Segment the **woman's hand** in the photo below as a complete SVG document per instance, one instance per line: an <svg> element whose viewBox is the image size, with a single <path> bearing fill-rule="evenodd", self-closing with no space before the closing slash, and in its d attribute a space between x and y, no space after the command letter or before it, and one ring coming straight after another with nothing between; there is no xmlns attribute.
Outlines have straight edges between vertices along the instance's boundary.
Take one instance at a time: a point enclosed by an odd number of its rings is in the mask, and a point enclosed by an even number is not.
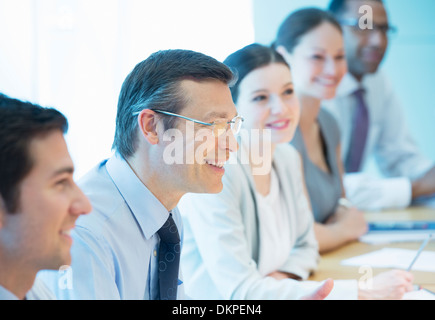
<svg viewBox="0 0 435 320"><path fill-rule="evenodd" d="M411 273L401 270L393 270L379 274L372 279L371 288L363 289L359 289L359 299L364 300L371 299L381 300L385 299L386 300L401 299L405 293L413 290L413 276Z"/></svg>
<svg viewBox="0 0 435 320"><path fill-rule="evenodd" d="M335 224L336 228L336 231L343 235L345 241L352 241L357 239L366 233L368 229L367 223L366 223L363 212L353 207L347 208L349 207L339 206L332 217L326 222L329 224Z"/></svg>

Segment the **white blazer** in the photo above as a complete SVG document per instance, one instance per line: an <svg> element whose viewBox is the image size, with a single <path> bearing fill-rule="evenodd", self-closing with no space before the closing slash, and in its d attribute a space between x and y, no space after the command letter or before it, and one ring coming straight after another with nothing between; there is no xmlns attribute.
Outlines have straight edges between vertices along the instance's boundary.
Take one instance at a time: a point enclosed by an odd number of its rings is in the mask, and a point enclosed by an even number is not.
<svg viewBox="0 0 435 320"><path fill-rule="evenodd" d="M236 161L231 161L226 165L223 180L223 191L218 194L189 194L184 196L178 206L182 216L185 229L181 263L187 295L195 299L297 299L311 292L318 283L303 282L289 279L279 281L272 278L260 275L257 265L260 245L258 218L254 183L249 164L242 164L239 152ZM287 144L278 145L275 151L273 165L278 176L281 190L286 196L287 211L289 216L292 244L292 249L288 254L288 260L279 270L296 274L305 279L315 270L318 262L318 248L313 227L314 219L304 192L300 156L294 148Z"/></svg>

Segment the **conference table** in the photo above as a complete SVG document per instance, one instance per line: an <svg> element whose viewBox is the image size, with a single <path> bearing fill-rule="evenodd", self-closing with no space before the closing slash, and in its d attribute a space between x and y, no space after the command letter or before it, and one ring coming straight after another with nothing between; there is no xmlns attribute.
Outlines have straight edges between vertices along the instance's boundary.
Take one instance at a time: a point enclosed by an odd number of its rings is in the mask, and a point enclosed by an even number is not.
<svg viewBox="0 0 435 320"><path fill-rule="evenodd" d="M343 260L358 256L386 248L396 248L418 250L422 244L421 240L419 241L405 241L385 243L370 243L359 241L355 241L333 251L322 254L318 269L314 274L310 276L309 280L320 281L330 278L335 279L362 279L367 271L358 266L342 265ZM366 212L365 217L368 222L377 221L435 221L435 208L419 206L409 208L402 210L388 210L376 212ZM430 272L415 270L410 270L414 276L414 283L435 293L435 272ZM424 251L435 251L435 238L425 246ZM371 268L370 272L374 275L389 270L385 268Z"/></svg>

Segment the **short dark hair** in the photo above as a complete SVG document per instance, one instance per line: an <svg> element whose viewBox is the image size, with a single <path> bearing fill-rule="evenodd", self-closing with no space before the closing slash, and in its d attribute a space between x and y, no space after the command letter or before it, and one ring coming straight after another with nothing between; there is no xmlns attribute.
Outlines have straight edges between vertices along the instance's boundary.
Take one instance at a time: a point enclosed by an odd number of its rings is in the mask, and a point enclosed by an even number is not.
<svg viewBox="0 0 435 320"><path fill-rule="evenodd" d="M233 72L236 76L236 80L230 88L234 103L236 103L239 95L239 85L246 75L255 69L274 63L281 63L288 66L284 58L276 51L273 48L255 43L246 46L243 48L229 55L224 61L224 62Z"/></svg>
<svg viewBox="0 0 435 320"><path fill-rule="evenodd" d="M342 28L338 22L330 12L316 8L303 8L292 13L283 21L278 30L276 39L273 45L277 47L281 45L286 48L287 51L291 53L295 47L299 44L301 37L324 22L329 22L341 32L342 32Z"/></svg>
<svg viewBox="0 0 435 320"><path fill-rule="evenodd" d="M337 16L343 12L345 8L346 2L346 0L331 0L331 1L328 6L328 11L332 13L335 16Z"/></svg>
<svg viewBox="0 0 435 320"><path fill-rule="evenodd" d="M113 146L124 158L131 156L136 151L137 128L137 118L132 115L144 109L159 109L175 113L179 113L186 104L186 100L179 86L180 82L185 79L191 79L200 81L217 80L229 85L233 79L233 74L225 65L213 58L204 54L189 50L174 49L159 51L152 54L145 60L139 63L126 78L122 86L118 102L115 136ZM172 117L164 117L163 121L165 128L172 128L176 120Z"/></svg>
<svg viewBox="0 0 435 320"><path fill-rule="evenodd" d="M340 16L345 10L346 8L346 4L348 0L331 0L328 6L328 11L330 12L336 17ZM382 2L384 1L380 0L372 0L375 1L383 3ZM354 1L356 0L351 0Z"/></svg>
<svg viewBox="0 0 435 320"><path fill-rule="evenodd" d="M68 122L64 115L55 109L51 108L44 108L38 105L5 96L7 95L0 94L0 195L8 212L13 213L18 210L20 192L19 191L20 185L22 181L31 170L33 166L33 158L29 151L30 144L33 139L42 137L47 134L53 131L58 130L65 134L68 129Z"/></svg>

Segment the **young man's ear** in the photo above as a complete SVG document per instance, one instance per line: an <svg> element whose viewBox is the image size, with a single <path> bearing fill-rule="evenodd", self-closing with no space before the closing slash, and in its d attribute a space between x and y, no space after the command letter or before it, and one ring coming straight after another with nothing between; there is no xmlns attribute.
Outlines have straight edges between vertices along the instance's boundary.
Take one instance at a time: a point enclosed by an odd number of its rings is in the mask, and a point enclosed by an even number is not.
<svg viewBox="0 0 435 320"><path fill-rule="evenodd" d="M142 135L150 144L154 145L158 143L159 141L158 133L157 132L158 118L155 112L149 109L145 109L143 110L142 110L138 117L138 124L140 131Z"/></svg>

